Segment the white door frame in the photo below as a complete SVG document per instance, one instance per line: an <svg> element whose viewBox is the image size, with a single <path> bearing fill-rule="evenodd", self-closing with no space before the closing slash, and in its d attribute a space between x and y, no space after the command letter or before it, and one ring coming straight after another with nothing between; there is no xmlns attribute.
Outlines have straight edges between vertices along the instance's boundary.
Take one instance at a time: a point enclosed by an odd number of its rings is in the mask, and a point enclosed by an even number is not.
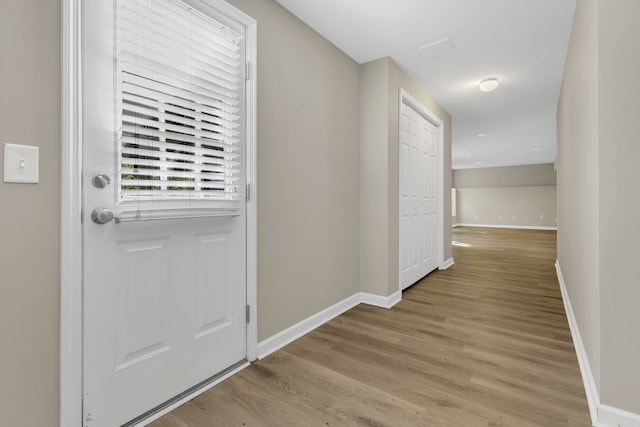
<svg viewBox="0 0 640 427"><path fill-rule="evenodd" d="M83 427L82 415L83 383L82 360L83 343L82 336L82 229L81 217L82 197L82 78L81 38L82 32L82 0L62 0L61 69L61 206L60 299L60 426L71 427ZM212 6L247 26L246 54L250 65L250 79L247 83L247 139L246 156L247 182L250 186L251 197L246 206L247 226L247 303L250 307L250 321L247 325L247 360L254 361L257 357L257 220L256 150L257 112L256 91L257 26L256 21L221 0L197 0Z"/></svg>
<svg viewBox="0 0 640 427"><path fill-rule="evenodd" d="M443 153L444 141L444 123L440 118L404 89L400 87L399 92L398 117L398 142L401 138L402 108L403 104L411 108L437 128L438 135L437 148L438 158L437 163L438 167L437 198L438 196L437 217L437 262L440 270L444 268L444 202L443 198L444 194L444 157ZM402 291L401 282L401 271L398 267L398 283L400 291ZM398 205L399 219L401 215L400 208L400 200L398 197ZM398 221L398 235L400 239L400 221ZM400 196L400 180L398 180L398 193ZM400 157L398 159L398 170L399 172ZM400 260L400 254L398 250L398 260ZM398 145L398 153L400 149L400 142Z"/></svg>

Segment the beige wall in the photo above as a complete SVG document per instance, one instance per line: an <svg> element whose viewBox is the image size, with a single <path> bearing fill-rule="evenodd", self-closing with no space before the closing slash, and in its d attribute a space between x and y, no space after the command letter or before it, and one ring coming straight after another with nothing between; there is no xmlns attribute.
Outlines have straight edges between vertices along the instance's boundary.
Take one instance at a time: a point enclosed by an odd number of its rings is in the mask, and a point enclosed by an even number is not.
<svg viewBox="0 0 640 427"><path fill-rule="evenodd" d="M524 186L521 187L457 188L457 218L458 224L474 224L510 227L533 227L556 228L556 186Z"/></svg>
<svg viewBox="0 0 640 427"><path fill-rule="evenodd" d="M637 259L640 254L640 201L638 190L640 179L640 102L640 87L637 80L640 75L640 52L637 47L640 36L640 2L636 0L599 1L598 33L599 37L599 120L600 238L601 338L601 400L606 404L640 414L640 335L638 331L640 324L640 264ZM629 217L629 222L620 220Z"/></svg>
<svg viewBox="0 0 640 427"><path fill-rule="evenodd" d="M533 165L464 169L458 169L453 171L453 187L458 188L476 188L509 187L544 186L556 186L556 174L553 164L539 164Z"/></svg>
<svg viewBox="0 0 640 427"><path fill-rule="evenodd" d="M359 65L272 0L232 0L231 3L258 21L258 306L259 340L263 340L288 327L356 293L359 287Z"/></svg>
<svg viewBox="0 0 640 427"><path fill-rule="evenodd" d="M553 164L453 170L453 184L457 191L457 213L456 222L460 224L476 224L502 226L555 228L556 224L557 209L556 178Z"/></svg>
<svg viewBox="0 0 640 427"><path fill-rule="evenodd" d="M360 277L362 290L377 295L390 295L388 282L390 249L386 243L388 239L389 212L387 208L389 202L388 185L389 178L388 145L389 112L387 108L388 102L388 90L389 58L384 58L360 65L360 136L361 140L360 151L360 180L361 184L360 201Z"/></svg>
<svg viewBox="0 0 640 427"><path fill-rule="evenodd" d="M60 2L45 0L3 0L0 16L0 142L38 146L40 150L40 184L6 184L0 179L0 385L0 424L8 426L35 427L56 425L58 417L59 307L59 243L60 85ZM0 171L2 171L3 151L0 146Z"/></svg>
<svg viewBox="0 0 640 427"><path fill-rule="evenodd" d="M640 342L637 338L640 315L637 304L640 299L640 268L637 261L640 226L634 220L640 212L640 203L636 197L638 177L637 160L640 154L637 136L640 131L637 76L640 72L640 56L635 45L640 36L637 18L640 14L640 3L634 0L607 1L601 0L578 0L577 8L558 112L559 151L558 164L558 257L565 279L576 318L602 403L613 407L640 414L640 401L637 397L640 386ZM619 218L633 218L627 222Z"/></svg>
<svg viewBox="0 0 640 427"><path fill-rule="evenodd" d="M598 139L598 71L597 0L580 0L577 5L558 109L558 259L567 285L570 298L597 386L600 387L600 297L598 251L599 245L598 225L599 221L599 207L598 156L599 152Z"/></svg>
<svg viewBox="0 0 640 427"><path fill-rule="evenodd" d="M445 217L444 256L445 261L451 257L451 131L451 119L449 114L414 80L389 57L361 65L360 71L361 109L361 145L360 149L361 173L361 291L387 296L399 291L399 283L399 110L400 88L404 89L442 120L444 128L443 154L445 167L444 194ZM380 90L381 83L386 89L384 94Z"/></svg>

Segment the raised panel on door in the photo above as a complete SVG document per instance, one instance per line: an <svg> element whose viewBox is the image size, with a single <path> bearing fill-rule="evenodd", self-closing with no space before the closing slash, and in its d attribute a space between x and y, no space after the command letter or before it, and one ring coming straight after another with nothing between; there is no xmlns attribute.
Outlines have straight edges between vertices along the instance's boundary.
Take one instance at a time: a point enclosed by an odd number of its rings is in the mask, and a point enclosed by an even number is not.
<svg viewBox="0 0 640 427"><path fill-rule="evenodd" d="M406 276L410 271L409 253L410 251L410 240L406 238L401 238L399 244L400 259L399 268L401 273L401 277L406 281ZM400 234L407 237L410 229L410 217L406 215L400 216Z"/></svg>
<svg viewBox="0 0 640 427"><path fill-rule="evenodd" d="M399 153L399 174L400 190L399 194L400 212L400 236L408 236L410 229L410 210L411 204L410 189L409 185L410 181L409 157L410 151L409 116L403 112L400 121L400 127L401 131ZM405 278L410 269L410 250L411 240L401 237L399 245L399 267L402 277Z"/></svg>
<svg viewBox="0 0 640 427"><path fill-rule="evenodd" d="M410 247L410 252L411 256L410 261L410 268L415 269L419 266L420 262L420 257L421 229L421 217L420 213L415 213L415 212L411 215L410 226L410 238L411 242Z"/></svg>
<svg viewBox="0 0 640 427"><path fill-rule="evenodd" d="M412 149L411 142L412 137L411 132L411 119L410 112L403 107L401 110L400 125L399 169L399 175L400 187L399 191L400 197L400 219L399 230L400 234L399 238L400 276L401 288L404 288L406 283L411 283L413 271L411 259L413 240L411 236L412 224L413 203L412 199L411 166L411 153Z"/></svg>
<svg viewBox="0 0 640 427"><path fill-rule="evenodd" d="M428 209L430 220L429 246L430 246L428 268L433 269L437 268L437 250L438 212L437 186L438 182L438 150L436 127L429 123L429 130L428 134L429 148L430 153L429 158L428 183L429 181L429 200Z"/></svg>
<svg viewBox="0 0 640 427"><path fill-rule="evenodd" d="M117 257L115 261L117 268L115 279L112 285L115 294L114 303L114 320L117 325L115 347L116 351L115 368L116 372L152 358L171 350L172 341L171 332L173 320L171 313L171 278L170 255L168 247L168 237L154 239L132 240L115 242Z"/></svg>
<svg viewBox="0 0 640 427"><path fill-rule="evenodd" d="M237 240L243 235L233 232L233 220L229 219L227 224L211 231L192 235L191 240L197 249L194 261L194 290L191 302L193 317L191 341L195 348L192 352L196 361L214 371L220 366L228 366L245 357L246 351L246 342L244 334L246 328L244 307L246 299L244 289L238 289L237 283L246 281L243 257L238 257L233 249L242 243ZM225 351L220 351L219 347L223 341L225 345ZM244 331L238 335L238 330Z"/></svg>
<svg viewBox="0 0 640 427"><path fill-rule="evenodd" d="M200 339L227 327L232 324L231 307L233 290L231 284L233 280L229 266L230 249L229 244L229 237L227 233L217 234L199 234L194 237L195 257L194 273L195 277L194 308L195 319L193 339Z"/></svg>
<svg viewBox="0 0 640 427"><path fill-rule="evenodd" d="M429 227L429 214L428 210L429 196L429 176L428 174L430 157L426 150L427 150L427 139L426 130L422 128L423 131L421 137L423 150L421 150L421 161L420 168L421 176L420 180L421 188L421 198L420 211L422 224L420 233L422 237L420 240L421 248L421 257L420 262L424 263L429 256L430 250L430 243L429 239L423 237L430 232Z"/></svg>
<svg viewBox="0 0 640 427"><path fill-rule="evenodd" d="M414 114L410 114L410 177L412 212L411 213L411 263L410 265L414 272L411 276L415 276L415 270L419 265L421 261L421 228L422 228L420 207L421 203L421 197L420 193L421 187L421 169L420 165L421 155L420 145L418 144L420 132L419 123Z"/></svg>

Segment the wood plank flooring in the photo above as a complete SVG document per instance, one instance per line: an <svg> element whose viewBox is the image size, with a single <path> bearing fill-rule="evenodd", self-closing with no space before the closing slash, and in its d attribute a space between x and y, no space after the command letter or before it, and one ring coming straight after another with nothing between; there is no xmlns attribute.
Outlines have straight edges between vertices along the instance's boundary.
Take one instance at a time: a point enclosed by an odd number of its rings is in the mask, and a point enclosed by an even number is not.
<svg viewBox="0 0 640 427"><path fill-rule="evenodd" d="M586 427L591 425L586 399L554 269L556 232L544 231L456 228L453 233L455 265L445 271L436 271L404 292L402 301L390 310L360 305L250 367L153 423L152 427L266 426L394 426L465 427Z"/></svg>

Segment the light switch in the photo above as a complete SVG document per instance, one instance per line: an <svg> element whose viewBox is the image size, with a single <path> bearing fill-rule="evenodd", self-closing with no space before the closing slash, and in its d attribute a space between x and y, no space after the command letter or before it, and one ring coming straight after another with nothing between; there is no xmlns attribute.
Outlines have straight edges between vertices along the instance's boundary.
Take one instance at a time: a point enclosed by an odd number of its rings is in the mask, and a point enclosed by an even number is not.
<svg viewBox="0 0 640 427"><path fill-rule="evenodd" d="M4 182L9 183L39 183L39 147L4 143Z"/></svg>

